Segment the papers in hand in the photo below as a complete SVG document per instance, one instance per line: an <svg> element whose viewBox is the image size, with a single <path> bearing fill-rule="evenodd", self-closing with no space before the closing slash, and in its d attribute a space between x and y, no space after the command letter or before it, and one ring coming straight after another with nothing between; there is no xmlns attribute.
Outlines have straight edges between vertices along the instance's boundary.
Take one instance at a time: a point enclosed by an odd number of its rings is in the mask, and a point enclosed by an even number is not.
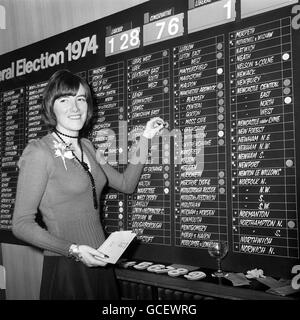
<svg viewBox="0 0 300 320"><path fill-rule="evenodd" d="M108 238L105 241L97 250L101 253L107 256L109 257L107 258L99 259L101 260L108 263L115 264L119 259L133 239L135 238L136 234L129 230L130 231L116 231L110 234Z"/></svg>

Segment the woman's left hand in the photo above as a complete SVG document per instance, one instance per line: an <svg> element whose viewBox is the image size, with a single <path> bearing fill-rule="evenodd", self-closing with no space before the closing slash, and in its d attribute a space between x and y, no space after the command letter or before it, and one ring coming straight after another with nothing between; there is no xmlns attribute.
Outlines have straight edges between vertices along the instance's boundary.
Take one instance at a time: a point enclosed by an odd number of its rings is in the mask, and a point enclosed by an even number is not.
<svg viewBox="0 0 300 320"><path fill-rule="evenodd" d="M89 267L98 267L102 266L102 267L106 266L105 258L104 258L102 253L101 253L97 250L89 246L85 245L79 245L78 248L80 255L80 261L84 264Z"/></svg>
<svg viewBox="0 0 300 320"><path fill-rule="evenodd" d="M159 117L154 117L147 122L146 127L142 135L148 139L151 139L163 128L165 123L164 120Z"/></svg>

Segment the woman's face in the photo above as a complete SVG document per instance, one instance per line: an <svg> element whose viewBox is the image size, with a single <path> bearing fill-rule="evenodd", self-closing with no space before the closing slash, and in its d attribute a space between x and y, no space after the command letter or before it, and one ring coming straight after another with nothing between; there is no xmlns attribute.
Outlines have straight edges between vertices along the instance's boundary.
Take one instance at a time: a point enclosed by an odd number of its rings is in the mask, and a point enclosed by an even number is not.
<svg viewBox="0 0 300 320"><path fill-rule="evenodd" d="M53 111L56 116L57 122L56 128L60 131L67 134L69 133L71 135L81 130L86 121L88 105L86 99L86 93L84 88L81 84L78 91L75 96L62 96L56 99L53 106Z"/></svg>

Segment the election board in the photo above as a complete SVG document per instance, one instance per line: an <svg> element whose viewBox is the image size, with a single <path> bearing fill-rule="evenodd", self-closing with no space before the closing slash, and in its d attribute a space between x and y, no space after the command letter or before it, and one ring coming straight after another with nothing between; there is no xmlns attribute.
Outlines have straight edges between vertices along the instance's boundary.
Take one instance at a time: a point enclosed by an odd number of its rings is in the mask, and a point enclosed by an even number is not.
<svg viewBox="0 0 300 320"><path fill-rule="evenodd" d="M272 275L289 276L293 265L299 263L299 205L298 201L299 141L300 65L300 6L297 1L251 1L228 0L166 1L151 1L71 30L1 56L0 63L0 131L1 165L0 242L23 243L13 237L11 229L18 173L17 161L29 140L40 138L47 133L41 114L42 93L50 76L59 69L68 69L87 80L92 90L94 99L94 112L93 123L87 135L96 148L102 148L110 164L120 172L124 171L147 121L153 117L161 117L167 123L161 134L150 142L148 158L135 191L129 195L107 188L102 196L100 216L107 234L119 230L133 230L137 235L137 240L128 252L129 258L148 260L163 263L176 263L215 268L215 262L209 255L207 249L212 241L225 240L229 245L229 252L223 262L223 269L241 272L257 267Z"/></svg>

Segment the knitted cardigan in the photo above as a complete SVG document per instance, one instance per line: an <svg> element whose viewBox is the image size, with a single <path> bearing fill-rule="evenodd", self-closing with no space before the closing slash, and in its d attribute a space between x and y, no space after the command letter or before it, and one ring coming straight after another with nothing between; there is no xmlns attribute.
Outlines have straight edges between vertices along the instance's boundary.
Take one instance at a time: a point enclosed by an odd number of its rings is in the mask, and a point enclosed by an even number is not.
<svg viewBox="0 0 300 320"><path fill-rule="evenodd" d="M54 141L58 142L51 133L40 139L31 141L24 150L19 162L19 173L16 198L12 224L13 234L20 239L43 249L45 255L68 255L68 251L71 244L88 245L94 248L98 248L106 238L100 220L99 211L93 207L92 188L90 178L76 159L63 159L55 154ZM89 161L93 177L95 181L98 202L104 186L107 184L118 191L132 194L137 184L147 157L148 140L142 136L137 149L141 148L140 164L135 158L127 167L124 173L120 173L108 164L99 165L96 159L94 147L88 139L81 139L83 150ZM40 211L47 229L39 226L35 221L38 208Z"/></svg>

